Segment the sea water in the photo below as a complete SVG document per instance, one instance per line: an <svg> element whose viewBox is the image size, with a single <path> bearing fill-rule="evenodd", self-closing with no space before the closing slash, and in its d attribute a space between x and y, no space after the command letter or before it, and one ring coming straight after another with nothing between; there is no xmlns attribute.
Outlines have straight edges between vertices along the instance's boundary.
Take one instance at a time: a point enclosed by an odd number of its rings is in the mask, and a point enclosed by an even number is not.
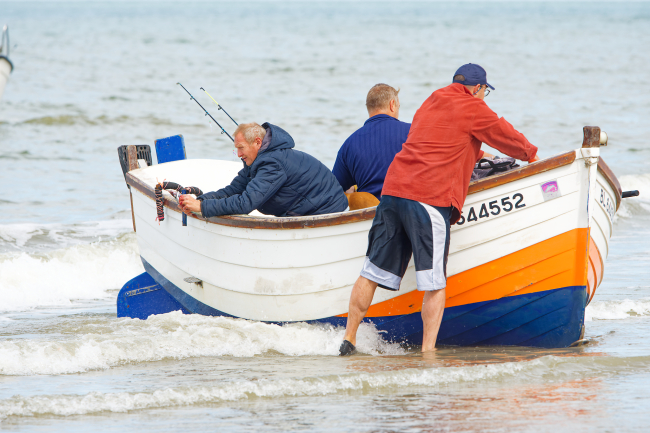
<svg viewBox="0 0 650 433"><path fill-rule="evenodd" d="M10 24L14 68L0 107L0 429L28 431L348 431L646 431L650 418L650 254L650 153L648 122L650 115L650 3L538 3L218 2L0 2L0 24ZM242 320L168 313L142 321L116 317L116 296L123 283L143 271L131 225L129 199L115 149L122 144L151 144L157 138L183 133L188 157L234 160L232 144L175 83L182 82L231 133L235 127L198 88L205 87L237 121L273 122L291 133L298 146L331 167L340 144L366 120L365 95L371 86L381 81L400 88L401 119L407 122L432 91L448 84L457 67L469 61L483 65L495 89L485 101L537 145L542 158L580 147L584 125L597 125L609 133L610 143L601 153L627 190L640 189L641 197L624 200L616 218L604 280L586 313L586 347L558 350L495 347L442 349L430 355L386 342L373 326L361 326L358 357L336 357L344 329L298 323L284 327Z"/></svg>

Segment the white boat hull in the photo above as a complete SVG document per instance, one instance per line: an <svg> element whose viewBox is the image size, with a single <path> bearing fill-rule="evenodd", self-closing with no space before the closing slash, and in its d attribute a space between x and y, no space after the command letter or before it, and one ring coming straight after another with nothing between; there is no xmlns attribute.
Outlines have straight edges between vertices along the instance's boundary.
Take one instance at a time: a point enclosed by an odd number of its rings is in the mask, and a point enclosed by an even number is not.
<svg viewBox="0 0 650 433"><path fill-rule="evenodd" d="M190 311L272 322L314 321L344 322L352 286L358 277L366 252L368 231L372 223L371 214L358 218L352 213L322 217L272 218L256 215L209 219L189 218L184 227L174 198L166 192L165 220L159 223L155 220L156 210L151 192L158 179L172 180L185 186L198 186L207 192L227 185L241 167L240 163L200 160L183 160L131 171L127 176L132 187L134 219L141 255L147 271ZM606 258L616 204L616 193L598 168L599 147L577 150L520 170L511 181L499 176L472 185L463 210L463 219L452 228L448 266L447 309L450 313L486 305L506 311L518 302L536 303L541 308L553 308L555 304L539 300L555 292L565 303L563 320L572 322L573 332L562 341L578 336L586 304L602 279L602 264ZM411 261L399 292L377 290L368 317L378 323L414 316L421 309L421 292L417 292L414 268ZM590 232L601 263L599 274L587 283L587 269L593 258L589 252ZM540 336L523 340L544 346L563 343L550 343ZM185 281L191 277L200 280L200 284ZM466 337L452 337L451 344ZM512 318L511 325L523 320Z"/></svg>

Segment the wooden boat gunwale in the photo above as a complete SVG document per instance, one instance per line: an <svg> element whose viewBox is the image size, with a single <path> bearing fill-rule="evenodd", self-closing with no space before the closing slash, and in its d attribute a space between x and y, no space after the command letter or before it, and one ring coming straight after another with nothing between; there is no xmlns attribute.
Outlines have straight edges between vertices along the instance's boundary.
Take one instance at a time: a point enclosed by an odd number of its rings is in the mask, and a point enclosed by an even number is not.
<svg viewBox="0 0 650 433"><path fill-rule="evenodd" d="M192 218L214 224L251 229L298 229L324 227L370 220L374 219L376 207L364 209L336 214L317 216L289 217L259 217L244 215L223 216L210 218L202 218L192 214ZM571 164L576 160L576 151L571 151L540 161L536 162L502 174L492 176L470 183L468 194L484 191L508 183ZM154 188L130 173L126 173L126 183L151 199L155 200ZM609 182L618 185L616 178L608 167L604 165L603 173ZM164 199L165 207L176 212L181 212L175 200ZM619 194L617 198L617 205L620 200L620 184L616 190Z"/></svg>

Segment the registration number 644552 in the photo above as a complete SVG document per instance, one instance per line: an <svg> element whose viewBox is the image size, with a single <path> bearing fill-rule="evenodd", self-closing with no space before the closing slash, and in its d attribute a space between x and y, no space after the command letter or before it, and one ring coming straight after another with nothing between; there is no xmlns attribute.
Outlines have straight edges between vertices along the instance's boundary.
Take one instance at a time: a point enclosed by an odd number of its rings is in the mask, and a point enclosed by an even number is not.
<svg viewBox="0 0 650 433"><path fill-rule="evenodd" d="M515 193L512 197L508 196L495 200L470 207L465 217L464 213L456 224L458 225L462 225L466 223L478 221L480 219L498 215L510 212L514 209L519 209L525 207L524 196L522 193Z"/></svg>

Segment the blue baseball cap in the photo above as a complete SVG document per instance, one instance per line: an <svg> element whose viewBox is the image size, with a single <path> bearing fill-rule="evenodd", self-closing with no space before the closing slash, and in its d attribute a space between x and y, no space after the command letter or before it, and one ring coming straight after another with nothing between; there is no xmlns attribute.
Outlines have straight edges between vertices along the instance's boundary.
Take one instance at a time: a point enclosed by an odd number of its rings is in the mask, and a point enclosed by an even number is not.
<svg viewBox="0 0 650 433"><path fill-rule="evenodd" d="M455 72L454 77L458 75L462 75L465 79L463 81L459 80L453 80L453 83L460 83L460 84L473 86L478 84L483 85L487 85L490 89L495 90L493 86L487 83L486 72L480 65L474 64L469 63L462 66Z"/></svg>

